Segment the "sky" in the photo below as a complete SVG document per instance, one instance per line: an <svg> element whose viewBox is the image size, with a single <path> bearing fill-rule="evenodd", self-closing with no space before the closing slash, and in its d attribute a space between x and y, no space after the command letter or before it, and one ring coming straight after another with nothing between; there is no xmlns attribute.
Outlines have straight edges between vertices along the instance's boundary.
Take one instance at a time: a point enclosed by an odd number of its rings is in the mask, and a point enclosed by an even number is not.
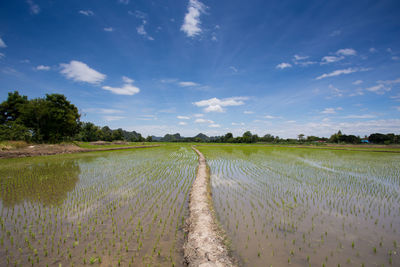
<svg viewBox="0 0 400 267"><path fill-rule="evenodd" d="M0 101L5 101L8 92L16 90L31 99L54 93L63 94L79 109L82 121L89 121L98 125L140 132L143 136L179 133L184 136L193 136L201 132L210 136L223 135L231 131L236 137L248 130L260 136L270 134L284 138L295 138L299 134L328 137L339 130L344 134L367 135L375 132L400 134L400 0L325 1L243 0L218 1L202 0L14 0L0 2Z"/></svg>

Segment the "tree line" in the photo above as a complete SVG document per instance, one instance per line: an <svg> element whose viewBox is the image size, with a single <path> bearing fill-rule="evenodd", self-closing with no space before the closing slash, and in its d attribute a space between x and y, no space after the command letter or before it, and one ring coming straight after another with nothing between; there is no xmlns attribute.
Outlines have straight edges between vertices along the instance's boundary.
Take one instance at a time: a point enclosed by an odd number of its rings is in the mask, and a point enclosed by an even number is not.
<svg viewBox="0 0 400 267"><path fill-rule="evenodd" d="M100 127L90 122L80 122L80 115L76 106L70 103L64 95L60 94L48 94L43 98L37 98L28 100L27 96L20 95L18 91L8 93L8 99L0 104L0 140L23 140L29 142L45 142L56 143L64 141L97 141L101 140L106 141L123 140L137 142L142 142L146 140L141 134L134 131L130 132L120 129L112 130L108 126Z"/></svg>
<svg viewBox="0 0 400 267"><path fill-rule="evenodd" d="M228 133L222 136L214 136L210 137L201 133L193 137L182 137L179 133L173 134L167 134L163 137L148 136L146 139L139 133L132 131L126 131L121 128L113 130L107 126L101 127L89 122L80 122L80 115L76 106L69 102L65 96L61 94L46 94L45 97L28 100L27 96L20 95L18 91L8 93L7 99L0 104L0 140L23 140L29 142L46 142L55 143L65 141L112 141L119 140L135 142L153 141L170 142L202 142L225 143L255 143L259 142L268 143L283 143L287 144L310 143L322 143L326 142L335 143L345 143L358 144L363 142L367 142L377 144L400 144L400 136L393 133L386 134L376 133L363 137L352 135L346 135L339 131L333 134L329 138L299 134L297 139L290 138L286 139L268 134L262 136L246 131L242 136L234 137L232 133Z"/></svg>

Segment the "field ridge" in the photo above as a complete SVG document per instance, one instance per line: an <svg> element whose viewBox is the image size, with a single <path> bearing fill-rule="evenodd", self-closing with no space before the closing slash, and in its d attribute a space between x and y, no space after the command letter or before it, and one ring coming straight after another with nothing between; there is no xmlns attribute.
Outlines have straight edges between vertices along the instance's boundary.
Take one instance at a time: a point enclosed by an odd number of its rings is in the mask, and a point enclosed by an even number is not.
<svg viewBox="0 0 400 267"><path fill-rule="evenodd" d="M205 157L200 151L193 147L192 148L199 156L199 164L195 180L190 191L189 210L190 215L187 222L188 230L188 234L186 242L184 246L184 257L188 266L222 266L237 266L234 260L229 257L227 247L225 246L223 237L218 232L218 226L215 220L215 216L212 212L212 201L210 189L210 177Z"/></svg>

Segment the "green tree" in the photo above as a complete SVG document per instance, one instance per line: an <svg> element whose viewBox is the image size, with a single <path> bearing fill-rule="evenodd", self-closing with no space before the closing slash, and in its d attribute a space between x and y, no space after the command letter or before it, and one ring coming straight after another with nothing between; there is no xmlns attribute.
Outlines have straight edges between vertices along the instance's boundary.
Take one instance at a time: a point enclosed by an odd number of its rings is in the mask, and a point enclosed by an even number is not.
<svg viewBox="0 0 400 267"><path fill-rule="evenodd" d="M20 95L18 91L14 91L13 93L9 92L7 100L0 104L0 124L2 124L6 123L10 121L17 121L20 117L21 114L24 107L28 102L27 96L24 96Z"/></svg>
<svg viewBox="0 0 400 267"><path fill-rule="evenodd" d="M21 119L24 125L32 130L33 134L33 138L35 141L58 142L72 138L79 131L80 121L80 115L76 106L75 106L68 101L64 95L58 94L47 94L45 99L39 98L31 100L25 105L21 115Z"/></svg>
<svg viewBox="0 0 400 267"><path fill-rule="evenodd" d="M242 142L245 143L251 143L252 141L252 135L250 131L246 131L242 136Z"/></svg>
<svg viewBox="0 0 400 267"><path fill-rule="evenodd" d="M80 131L77 137L78 140L90 142L95 141L97 141L101 139L101 131L100 127L99 127L94 124L90 122L85 122L81 124Z"/></svg>

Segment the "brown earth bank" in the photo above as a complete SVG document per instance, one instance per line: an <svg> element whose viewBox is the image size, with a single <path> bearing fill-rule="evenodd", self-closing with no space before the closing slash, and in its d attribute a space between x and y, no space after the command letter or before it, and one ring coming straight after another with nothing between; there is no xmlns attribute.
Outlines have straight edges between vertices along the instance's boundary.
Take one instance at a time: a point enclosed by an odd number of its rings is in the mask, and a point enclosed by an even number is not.
<svg viewBox="0 0 400 267"><path fill-rule="evenodd" d="M103 146L99 148L82 148L74 144L28 144L28 145L15 148L7 149L0 150L0 158L6 158L27 157L45 155L50 155L72 153L84 152L99 151L106 151L126 149L135 148L140 148L155 147L160 145L145 145L135 146L113 147L109 147Z"/></svg>
<svg viewBox="0 0 400 267"><path fill-rule="evenodd" d="M237 262L229 256L229 250L225 244L223 236L220 231L213 212L210 184L210 179L209 170L206 163L205 157L196 148L192 147L194 151L198 154L199 160L199 164L196 177L190 192L189 205L189 217L186 222L187 238L184 247L184 253L185 263L191 267L213 267L238 266Z"/></svg>

